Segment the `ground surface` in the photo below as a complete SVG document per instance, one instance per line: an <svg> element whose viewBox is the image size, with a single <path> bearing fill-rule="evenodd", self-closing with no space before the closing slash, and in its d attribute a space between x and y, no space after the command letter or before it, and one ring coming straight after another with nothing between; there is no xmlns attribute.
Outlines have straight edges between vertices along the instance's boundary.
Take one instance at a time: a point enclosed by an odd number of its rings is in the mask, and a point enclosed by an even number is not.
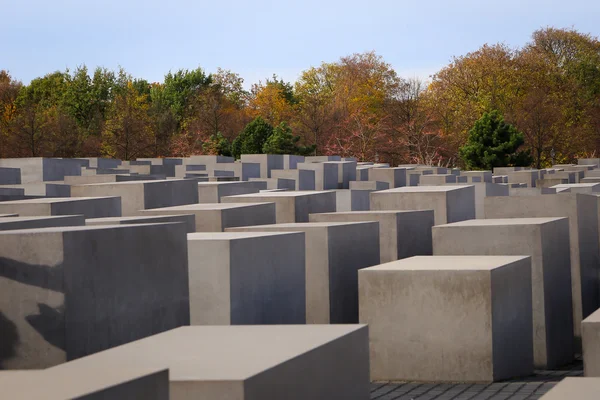
<svg viewBox="0 0 600 400"><path fill-rule="evenodd" d="M429 383L377 382L371 384L371 400L484 400L530 400L539 399L559 381L568 376L583 376L583 368L581 360L559 370L545 371L536 371L535 375L525 378L489 384L463 384Z"/></svg>

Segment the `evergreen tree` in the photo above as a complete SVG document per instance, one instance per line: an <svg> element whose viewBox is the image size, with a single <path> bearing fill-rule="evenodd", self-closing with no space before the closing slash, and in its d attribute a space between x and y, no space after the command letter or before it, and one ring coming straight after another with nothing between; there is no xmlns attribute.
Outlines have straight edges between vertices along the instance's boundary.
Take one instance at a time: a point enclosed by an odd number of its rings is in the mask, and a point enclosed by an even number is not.
<svg viewBox="0 0 600 400"><path fill-rule="evenodd" d="M519 147L524 144L524 135L513 126L504 122L503 118L499 111L495 110L488 113L484 113L480 119L476 121L473 127L469 132L467 143L460 150L460 155L468 169L477 169L490 170L495 167L518 166L527 166L531 164L532 159L529 151L518 151Z"/></svg>
<svg viewBox="0 0 600 400"><path fill-rule="evenodd" d="M262 150L265 143L273 133L273 127L260 116L249 122L240 134L233 142L231 147L232 155L237 158L240 158L241 154L262 154Z"/></svg>

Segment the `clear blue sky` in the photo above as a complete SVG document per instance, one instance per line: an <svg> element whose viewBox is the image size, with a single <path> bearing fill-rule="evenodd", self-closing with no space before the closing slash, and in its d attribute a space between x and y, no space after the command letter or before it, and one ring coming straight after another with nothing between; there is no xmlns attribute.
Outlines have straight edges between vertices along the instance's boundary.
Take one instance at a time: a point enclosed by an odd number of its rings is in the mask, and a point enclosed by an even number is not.
<svg viewBox="0 0 600 400"><path fill-rule="evenodd" d="M426 77L448 63L452 56L475 50L485 43L503 42L511 46L520 46L526 43L534 30L545 26L574 27L580 31L600 36L600 1L596 0L454 0L407 1L403 0L306 0L302 1L236 0L224 1L156 0L0 0L0 39L0 69L8 69L14 77L25 82L50 72L85 64L91 69L100 65L114 70L120 65L134 76L154 81L162 81L164 74L170 70L201 67L210 72L220 67L239 73L248 86L275 73L287 80L294 81L302 70L352 53L375 50L403 76Z"/></svg>

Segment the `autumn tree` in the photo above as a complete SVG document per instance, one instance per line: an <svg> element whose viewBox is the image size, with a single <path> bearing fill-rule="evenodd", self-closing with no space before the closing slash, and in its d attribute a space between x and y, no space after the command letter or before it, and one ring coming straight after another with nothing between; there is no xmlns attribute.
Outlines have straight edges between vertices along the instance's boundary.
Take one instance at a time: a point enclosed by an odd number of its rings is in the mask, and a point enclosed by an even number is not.
<svg viewBox="0 0 600 400"><path fill-rule="evenodd" d="M518 151L524 142L523 134L513 126L504 122L502 115L496 109L488 113L484 113L480 119L475 122L474 126L469 132L468 141L460 150L460 155L468 169L479 169L490 170L495 167L518 166L529 166L532 160L528 151Z"/></svg>
<svg viewBox="0 0 600 400"><path fill-rule="evenodd" d="M231 156L231 144L219 131L216 135L212 135L203 143L202 147L205 154L210 155Z"/></svg>
<svg viewBox="0 0 600 400"><path fill-rule="evenodd" d="M103 138L102 147L103 155L114 158L129 160L141 157L146 157L152 154L153 143L152 126L148 112L149 109L148 98L146 94L141 94L135 89L133 82L129 81L124 89L116 96L109 112L102 136Z"/></svg>
<svg viewBox="0 0 600 400"><path fill-rule="evenodd" d="M0 70L0 157L6 157L11 155L7 146L10 134L9 129L16 112L16 108L15 101L21 88L22 84L11 77L8 71Z"/></svg>
<svg viewBox="0 0 600 400"><path fill-rule="evenodd" d="M267 154L275 154L308 155L312 154L314 150L314 146L304 146L299 144L300 138L299 136L294 136L291 128L286 122L282 122L278 126L274 128L273 133L265 142L262 148L262 153Z"/></svg>

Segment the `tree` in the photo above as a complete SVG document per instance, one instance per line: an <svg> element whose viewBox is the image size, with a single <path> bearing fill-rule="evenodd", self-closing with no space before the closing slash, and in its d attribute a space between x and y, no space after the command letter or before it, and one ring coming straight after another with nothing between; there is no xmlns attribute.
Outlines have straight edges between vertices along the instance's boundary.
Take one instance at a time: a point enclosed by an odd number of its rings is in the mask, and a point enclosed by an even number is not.
<svg viewBox="0 0 600 400"><path fill-rule="evenodd" d="M231 145L227 139L219 132L216 134L211 136L203 143L202 147L205 154L212 155L231 156Z"/></svg>
<svg viewBox="0 0 600 400"><path fill-rule="evenodd" d="M240 158L241 154L262 154L262 150L265 143L273 133L273 127L260 116L249 122L237 138L232 142L232 155L237 158Z"/></svg>
<svg viewBox="0 0 600 400"><path fill-rule="evenodd" d="M531 164L532 160L529 151L518 151L519 147L524 143L524 138L522 133L513 126L504 122L502 115L496 109L488 113L484 113L469 132L468 140L465 146L460 149L460 154L467 168L472 169L479 169L490 170L495 167L518 166L526 166Z"/></svg>
<svg viewBox="0 0 600 400"><path fill-rule="evenodd" d="M262 151L265 154L281 154L304 155L310 155L314 150L314 146L299 146L300 137L292 135L292 130L286 122L283 122L276 127L275 126L273 133L266 141L263 146Z"/></svg>

